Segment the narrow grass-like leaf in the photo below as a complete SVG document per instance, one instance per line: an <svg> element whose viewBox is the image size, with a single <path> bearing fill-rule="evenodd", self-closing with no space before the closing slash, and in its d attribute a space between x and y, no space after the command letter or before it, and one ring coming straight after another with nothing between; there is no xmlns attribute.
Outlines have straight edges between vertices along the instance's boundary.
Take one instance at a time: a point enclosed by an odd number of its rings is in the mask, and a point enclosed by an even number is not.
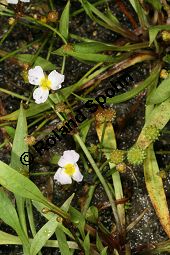
<svg viewBox="0 0 170 255"><path fill-rule="evenodd" d="M65 254L71 255L71 253L69 249L69 246L68 246L65 233L64 233L60 222L57 226L55 233L56 233L57 239L59 246L60 251L62 255L67 255Z"/></svg>
<svg viewBox="0 0 170 255"><path fill-rule="evenodd" d="M42 194L38 188L34 183L24 176L20 174L15 170L1 161L0 162L0 184L15 194L19 195L23 197L32 199L33 200L38 201L42 203L48 207L53 210L62 217L67 218L68 216L68 214L59 208L48 201Z"/></svg>
<svg viewBox="0 0 170 255"><path fill-rule="evenodd" d="M19 173L15 170L6 164L4 162L0 161L0 184L15 194L19 195L23 197L28 198L41 202L47 201L35 184L26 177Z"/></svg>
<svg viewBox="0 0 170 255"><path fill-rule="evenodd" d="M150 145L147 150L147 156L144 162L144 171L146 186L151 200L154 208L159 219L164 230L170 239L170 217L167 203L165 193L163 186L162 178L159 175L159 169L155 155L152 144Z"/></svg>
<svg viewBox="0 0 170 255"><path fill-rule="evenodd" d="M157 104L161 103L166 100L166 99L170 97L170 85L169 87L170 81L170 77L162 81L160 85L155 89L149 98L149 100L147 100L147 104Z"/></svg>
<svg viewBox="0 0 170 255"><path fill-rule="evenodd" d="M0 231L0 245L22 245L22 243L18 236L15 236L2 231ZM46 247L50 247L57 248L59 247L58 242L57 240L47 240L47 241L44 246ZM78 249L78 245L74 242L73 241L69 241L67 242L70 249ZM30 242L34 241L32 240L34 239L29 239Z"/></svg>
<svg viewBox="0 0 170 255"><path fill-rule="evenodd" d="M34 238L31 244L31 246L30 251L31 255L36 255L41 249L45 244L49 238L53 235L56 229L58 224L59 224L56 219L56 216L55 216L49 220L37 233Z"/></svg>
<svg viewBox="0 0 170 255"><path fill-rule="evenodd" d="M4 222L15 230L20 238L23 244L25 253L28 255L29 255L29 251L30 247L29 241L26 236L19 222L18 216L16 211L12 203L5 193L1 187L0 192L0 217Z"/></svg>
<svg viewBox="0 0 170 255"><path fill-rule="evenodd" d="M145 0L145 2L147 2L151 4L156 10L160 11L162 7L162 5L160 1L161 0Z"/></svg>
<svg viewBox="0 0 170 255"><path fill-rule="evenodd" d="M25 152L28 152L28 145L25 141L24 139L26 138L27 134L27 124L25 112L21 103L20 107L18 119L15 135L13 142L12 149L11 157L11 161L10 166L15 169L19 172L24 174L28 173L28 167L27 165L23 165L20 160L21 155Z"/></svg>
<svg viewBox="0 0 170 255"><path fill-rule="evenodd" d="M44 71L48 71L56 69L56 65L53 64L49 61L39 56L38 56L35 61L34 66L41 66ZM15 56L17 57L16 58L20 61L24 63L32 64L33 60L34 62L35 56L36 55L28 54L19 54Z"/></svg>
<svg viewBox="0 0 170 255"><path fill-rule="evenodd" d="M60 34L64 35L63 36L66 40L68 39L69 27L69 19L70 5L70 1L68 1L62 13L59 24L59 30Z"/></svg>
<svg viewBox="0 0 170 255"><path fill-rule="evenodd" d="M10 166L14 169L23 174L27 174L29 170L27 165L23 165L21 162L20 158L23 153L28 152L28 146L24 139L25 139L28 133L27 132L27 123L26 119L25 110L24 111L23 106L21 103L20 107L17 125L15 134L12 147L11 160ZM16 195L16 200L17 208L19 216L19 219L24 231L26 231L25 232L27 236L27 230L25 214L25 198L24 198L20 196Z"/></svg>
<svg viewBox="0 0 170 255"><path fill-rule="evenodd" d="M85 255L90 255L90 239L89 234L88 232L83 242L83 246L85 253Z"/></svg>
<svg viewBox="0 0 170 255"><path fill-rule="evenodd" d="M111 149L112 150L117 148L115 133L113 128L112 123L108 122L106 125L106 127L105 124L106 123L97 123L96 125L96 129L99 140L101 142L102 139L102 145L104 148L106 147ZM118 171L116 171L116 172L112 174L113 183L115 192L115 196L117 200L118 200L123 198L123 191L121 183L120 175ZM124 228L125 222L125 216L124 205L119 204L118 206L117 204L117 209L122 228ZM110 169L114 168L116 164L110 163L109 164ZM110 157L110 154L106 152L105 155L107 159L108 161ZM105 131L103 136L103 133L104 125L105 127Z"/></svg>

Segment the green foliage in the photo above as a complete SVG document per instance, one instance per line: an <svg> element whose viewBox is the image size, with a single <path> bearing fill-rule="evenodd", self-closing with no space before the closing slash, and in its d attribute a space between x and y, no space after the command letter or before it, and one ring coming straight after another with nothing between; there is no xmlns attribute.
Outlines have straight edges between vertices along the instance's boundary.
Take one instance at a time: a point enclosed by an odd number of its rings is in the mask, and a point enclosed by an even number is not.
<svg viewBox="0 0 170 255"><path fill-rule="evenodd" d="M59 26L59 31L67 41L68 38L69 32L69 19L70 5L70 1L68 1L64 9L60 19Z"/></svg>
<svg viewBox="0 0 170 255"><path fill-rule="evenodd" d="M33 67L34 66L40 66L42 67L44 71L48 71L56 69L56 65L51 63L51 62L39 56L37 58L36 55L28 54L19 54L17 55L16 56L16 57L20 62L25 63L32 65L33 61L34 63Z"/></svg>

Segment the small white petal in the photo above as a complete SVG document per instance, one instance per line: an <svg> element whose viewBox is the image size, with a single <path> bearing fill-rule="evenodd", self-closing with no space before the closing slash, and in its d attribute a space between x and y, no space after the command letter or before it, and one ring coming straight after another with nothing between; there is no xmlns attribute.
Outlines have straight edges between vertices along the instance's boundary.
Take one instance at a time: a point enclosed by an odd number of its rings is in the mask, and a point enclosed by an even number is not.
<svg viewBox="0 0 170 255"><path fill-rule="evenodd" d="M75 150L66 150L68 151L64 151L63 156L62 155L58 162L58 165L62 167L63 167L67 164L69 163L73 163L73 164L77 162L79 159L79 155L76 151L75 153Z"/></svg>
<svg viewBox="0 0 170 255"><path fill-rule="evenodd" d="M30 0L19 0L22 2L30 2Z"/></svg>
<svg viewBox="0 0 170 255"><path fill-rule="evenodd" d="M28 79L30 84L35 85L40 85L40 81L45 77L44 74L43 69L39 66L35 66L35 68L29 70L28 73Z"/></svg>
<svg viewBox="0 0 170 255"><path fill-rule="evenodd" d="M61 88L61 84L64 80L64 75L61 74L54 70L54 71L51 72L48 76L48 80L52 81L51 82L51 89L56 90Z"/></svg>
<svg viewBox="0 0 170 255"><path fill-rule="evenodd" d="M81 182L83 180L83 176L79 170L79 168L77 164L74 164L76 170L72 176L73 180L78 181L76 182Z"/></svg>
<svg viewBox="0 0 170 255"><path fill-rule="evenodd" d="M63 185L66 184L71 184L72 182L72 181L71 177L67 174L65 173L63 168L59 168L55 174L54 176L54 180L55 180L59 183Z"/></svg>
<svg viewBox="0 0 170 255"><path fill-rule="evenodd" d="M38 104L43 103L47 100L49 94L49 90L47 89L43 89L40 87L38 87L33 93L33 98L34 98L36 103Z"/></svg>
<svg viewBox="0 0 170 255"><path fill-rule="evenodd" d="M10 4L17 4L18 2L18 0L7 0L7 3Z"/></svg>

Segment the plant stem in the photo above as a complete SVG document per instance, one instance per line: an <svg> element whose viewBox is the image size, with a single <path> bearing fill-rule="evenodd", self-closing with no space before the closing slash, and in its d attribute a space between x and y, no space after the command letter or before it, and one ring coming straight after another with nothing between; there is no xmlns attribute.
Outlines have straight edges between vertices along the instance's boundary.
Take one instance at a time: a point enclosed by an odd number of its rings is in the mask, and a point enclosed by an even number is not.
<svg viewBox="0 0 170 255"><path fill-rule="evenodd" d="M110 202L114 217L115 217L115 219L118 231L121 232L121 226L119 218L117 213L117 209L114 201L112 197L112 195L108 186L100 172L100 171L91 155L88 150L84 143L78 134L74 134L74 137L77 141L84 152L86 156L94 170L101 183L102 184Z"/></svg>

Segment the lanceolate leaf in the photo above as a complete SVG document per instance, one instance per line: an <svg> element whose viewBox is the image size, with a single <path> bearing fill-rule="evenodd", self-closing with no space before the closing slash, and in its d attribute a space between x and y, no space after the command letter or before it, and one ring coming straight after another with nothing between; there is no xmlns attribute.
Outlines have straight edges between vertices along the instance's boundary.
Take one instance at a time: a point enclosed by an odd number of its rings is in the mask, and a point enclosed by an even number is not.
<svg viewBox="0 0 170 255"><path fill-rule="evenodd" d="M20 160L21 155L25 152L28 152L28 145L25 141L25 139L27 135L27 123L25 114L25 110L23 108L22 104L21 104L19 112L18 120L16 129L15 136L13 142L12 148L11 161L10 166L19 172L24 174L28 172L28 167L27 165L23 165Z"/></svg>
<svg viewBox="0 0 170 255"><path fill-rule="evenodd" d="M30 251L31 255L36 255L41 249L45 244L49 238L53 235L56 229L58 224L59 224L56 219L56 216L55 216L49 220L37 233L34 238L31 244L31 246Z"/></svg>
<svg viewBox="0 0 170 255"><path fill-rule="evenodd" d="M12 192L21 196L35 200L41 202L47 201L35 184L26 177L19 173L15 170L6 164L1 161L0 162L0 184Z"/></svg>
<svg viewBox="0 0 170 255"><path fill-rule="evenodd" d="M61 224L60 222L57 226L55 233L56 233L57 238L59 246L60 251L62 255L67 255L65 254L71 255L71 253L69 249L69 247L67 243L66 236L62 228Z"/></svg>
<svg viewBox="0 0 170 255"><path fill-rule="evenodd" d="M28 151L28 146L26 142L25 143L25 139L28 133L27 132L27 123L25 113L25 111L22 104L21 103L20 107L18 120L15 134L12 147L11 161L10 166L22 174L28 174L29 168L28 170L28 165L23 165L21 162L20 158L23 153L27 153ZM21 225L22 225L23 229L27 235L27 229L25 215L25 198L24 198L20 196L16 195L16 200L17 208Z"/></svg>
<svg viewBox="0 0 170 255"><path fill-rule="evenodd" d="M69 23L69 19L70 5L70 1L68 1L61 16L59 26L59 32L63 35L66 40L68 39Z"/></svg>
<svg viewBox="0 0 170 255"><path fill-rule="evenodd" d="M170 217L168 207L164 190L163 185L162 179L159 175L159 169L152 145L150 145L147 150L147 155L146 159L144 163L144 171L146 186L151 200L154 208L159 219L164 230L170 239Z"/></svg>
<svg viewBox="0 0 170 255"><path fill-rule="evenodd" d="M0 192L0 217L4 222L15 230L20 238L23 244L25 253L28 255L29 255L29 251L30 247L29 241L22 229L20 224L19 221L17 213L12 203L5 193L1 187Z"/></svg>
<svg viewBox="0 0 170 255"><path fill-rule="evenodd" d="M150 99L146 102L149 104L157 104L161 103L166 100L166 99L170 97L170 77L162 81L160 85L156 88L149 98Z"/></svg>

